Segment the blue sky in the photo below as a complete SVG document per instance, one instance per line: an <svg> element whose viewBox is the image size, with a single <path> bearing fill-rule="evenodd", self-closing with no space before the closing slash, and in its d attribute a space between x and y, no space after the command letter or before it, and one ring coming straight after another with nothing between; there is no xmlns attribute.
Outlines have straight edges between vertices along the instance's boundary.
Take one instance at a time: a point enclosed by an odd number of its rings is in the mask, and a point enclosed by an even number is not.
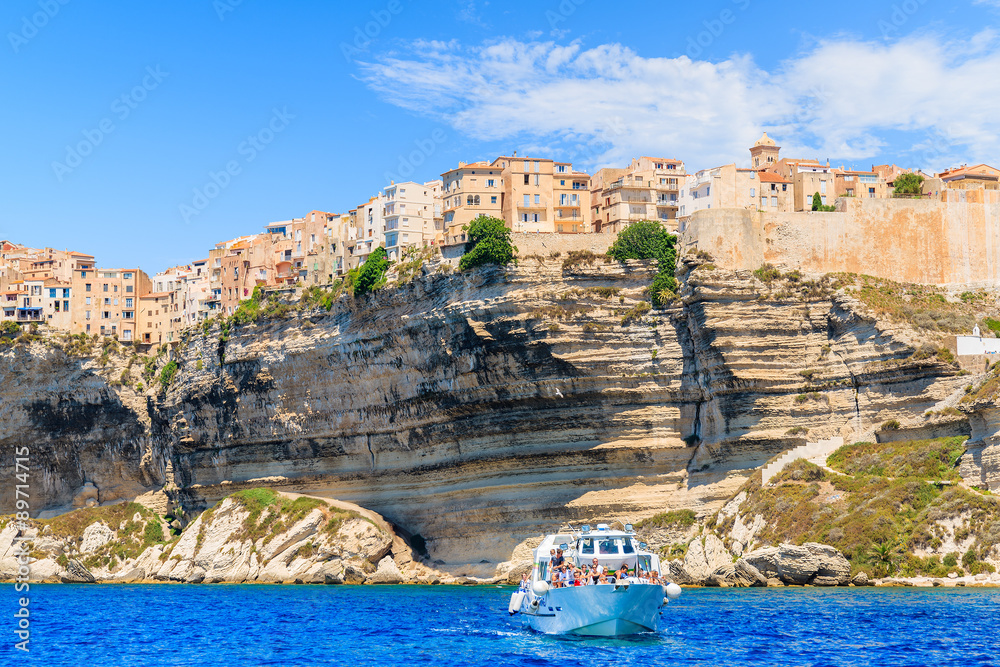
<svg viewBox="0 0 1000 667"><path fill-rule="evenodd" d="M590 0L479 2L460 0L355 3L210 0L87 3L80 0L7 0L0 11L0 85L3 92L0 176L0 239L93 252L102 266L140 266L150 273L206 255L212 244L315 209L343 212L365 201L395 175L426 181L457 164L510 152L568 159L586 170L625 164L635 154L682 158L691 170L749 160L746 148L766 129L788 154L861 167L888 162L938 171L962 162L1000 161L1000 39L1000 0L811 3L722 0L697 3L603 3Z"/></svg>

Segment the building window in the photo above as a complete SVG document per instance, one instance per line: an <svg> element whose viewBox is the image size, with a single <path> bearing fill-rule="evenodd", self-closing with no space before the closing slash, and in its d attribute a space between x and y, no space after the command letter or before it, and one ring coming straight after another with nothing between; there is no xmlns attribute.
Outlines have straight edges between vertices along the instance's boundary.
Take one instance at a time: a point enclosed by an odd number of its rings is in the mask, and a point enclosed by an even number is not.
<svg viewBox="0 0 1000 667"><path fill-rule="evenodd" d="M540 204L540 196L539 194L535 194L534 197L534 202L536 205Z"/></svg>
<svg viewBox="0 0 1000 667"><path fill-rule="evenodd" d="M491 204L496 204L497 202L497 197L495 196L491 196Z"/></svg>
<svg viewBox="0 0 1000 667"><path fill-rule="evenodd" d="M756 188L751 188L750 190L750 194L751 198L754 198L756 196L755 189Z"/></svg>
<svg viewBox="0 0 1000 667"><path fill-rule="evenodd" d="M772 196L771 199L771 206L777 208L778 204L778 200L777 196Z"/></svg>
<svg viewBox="0 0 1000 667"><path fill-rule="evenodd" d="M123 279L127 280L131 280L133 276L134 275L130 272L127 272L123 273Z"/></svg>
<svg viewBox="0 0 1000 667"><path fill-rule="evenodd" d="M85 291L87 292L91 292L91 283L90 285L89 283L85 285Z"/></svg>
<svg viewBox="0 0 1000 667"><path fill-rule="evenodd" d="M525 173L523 179L524 177L524 185L529 185L530 181L530 175L526 173Z"/></svg>
<svg viewBox="0 0 1000 667"><path fill-rule="evenodd" d="M131 285L127 285L125 291L127 293L133 293L133 286Z"/></svg>
<svg viewBox="0 0 1000 667"><path fill-rule="evenodd" d="M530 195L526 194L524 195L523 196L523 206L528 207L530 204Z"/></svg>
<svg viewBox="0 0 1000 667"><path fill-rule="evenodd" d="M104 285L103 283L103 290L104 292L108 292L109 290L109 286L106 282Z"/></svg>

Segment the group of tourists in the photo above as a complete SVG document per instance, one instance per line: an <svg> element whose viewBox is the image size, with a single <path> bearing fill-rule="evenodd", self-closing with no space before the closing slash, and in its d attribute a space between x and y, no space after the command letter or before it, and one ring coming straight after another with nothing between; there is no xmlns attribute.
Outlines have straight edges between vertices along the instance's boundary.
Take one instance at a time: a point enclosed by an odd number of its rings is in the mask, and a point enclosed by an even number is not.
<svg viewBox="0 0 1000 667"><path fill-rule="evenodd" d="M613 583L627 579L632 574L624 562L618 570L613 570L601 565L596 557L590 565L576 566L566 562L561 549L551 549L550 554L550 565L549 576L551 588L555 588ZM659 574L654 571L647 572L638 567L635 575L640 583L653 583L660 584Z"/></svg>

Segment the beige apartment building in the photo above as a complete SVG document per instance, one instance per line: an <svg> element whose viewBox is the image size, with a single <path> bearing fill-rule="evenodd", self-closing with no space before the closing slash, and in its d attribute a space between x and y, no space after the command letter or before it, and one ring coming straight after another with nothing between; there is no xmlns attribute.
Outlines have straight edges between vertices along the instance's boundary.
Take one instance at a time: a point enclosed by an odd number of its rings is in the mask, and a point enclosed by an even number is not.
<svg viewBox="0 0 1000 667"><path fill-rule="evenodd" d="M556 162L550 159L513 156L499 156L491 163L491 167L501 169L501 216L509 228L516 232L535 233L578 233L590 231L590 209L589 204L590 174L575 171L570 163Z"/></svg>
<svg viewBox="0 0 1000 667"><path fill-rule="evenodd" d="M95 270L81 269L75 272L71 292L74 303L74 314L73 331L106 336L115 336L125 342L137 340L137 319L138 298L151 292L151 282L146 273L137 268L108 269L100 268Z"/></svg>
<svg viewBox="0 0 1000 667"><path fill-rule="evenodd" d="M139 298L139 343L145 345L159 346L165 344L174 344L178 341L179 325L181 318L180 305L177 301L176 292L155 292L147 294Z"/></svg>
<svg viewBox="0 0 1000 667"><path fill-rule="evenodd" d="M680 191L686 179L685 163L678 160L645 156L633 159L627 169L602 169L593 180L590 190L590 203L594 232L618 233L633 222L648 220L660 221L670 230L676 230L679 207Z"/></svg>
<svg viewBox="0 0 1000 667"><path fill-rule="evenodd" d="M877 171L863 171L847 170L842 167L833 171L835 182L835 197L875 198L886 198L890 196L890 190L886 181Z"/></svg>
<svg viewBox="0 0 1000 667"><path fill-rule="evenodd" d="M460 162L458 167L442 174L442 210L443 242L449 245L465 242L466 238L463 228L476 218L482 215L503 218L502 202L503 190L503 168L481 161L468 164Z"/></svg>
<svg viewBox="0 0 1000 667"><path fill-rule="evenodd" d="M784 181L791 184L793 191L793 211L807 211L812 209L814 195L818 193L823 205L832 205L838 197L884 198L890 195L885 177L874 169L868 172L831 168L829 163L823 164L816 160L780 158L780 148L765 132L750 150L752 168L779 175Z"/></svg>
<svg viewBox="0 0 1000 667"><path fill-rule="evenodd" d="M727 208L753 209L770 212L786 212L794 210L794 194L791 182L777 174L753 169L737 168L734 163L711 169L703 170L687 177L680 193L678 217L684 220L697 210ZM683 230L683 222L678 229Z"/></svg>

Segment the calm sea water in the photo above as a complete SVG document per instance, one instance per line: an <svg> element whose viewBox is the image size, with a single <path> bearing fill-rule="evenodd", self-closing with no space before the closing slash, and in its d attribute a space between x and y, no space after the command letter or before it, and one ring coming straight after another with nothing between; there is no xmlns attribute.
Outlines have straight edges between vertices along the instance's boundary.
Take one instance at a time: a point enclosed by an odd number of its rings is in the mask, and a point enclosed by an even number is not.
<svg viewBox="0 0 1000 667"><path fill-rule="evenodd" d="M31 654L13 650L16 593L6 596L0 665L146 666L359 665L659 665L679 664L756 665L1000 665L1000 591L987 589L704 589L688 590L663 611L659 634L617 640L548 637L532 633L506 611L511 588L295 586L50 586L31 587Z"/></svg>

